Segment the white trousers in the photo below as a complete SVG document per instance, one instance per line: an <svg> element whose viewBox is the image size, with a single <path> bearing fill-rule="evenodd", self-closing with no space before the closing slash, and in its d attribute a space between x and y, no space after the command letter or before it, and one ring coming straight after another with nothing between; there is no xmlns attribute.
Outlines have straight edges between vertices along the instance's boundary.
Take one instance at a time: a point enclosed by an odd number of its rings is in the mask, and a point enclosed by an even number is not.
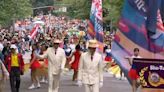
<svg viewBox="0 0 164 92"><path fill-rule="evenodd" d="M58 92L59 88L60 76L60 74L56 75L52 75L50 76L49 74L49 85L48 92Z"/></svg>
<svg viewBox="0 0 164 92"><path fill-rule="evenodd" d="M85 92L99 92L99 84L95 84L91 85L86 84L84 85L85 89Z"/></svg>

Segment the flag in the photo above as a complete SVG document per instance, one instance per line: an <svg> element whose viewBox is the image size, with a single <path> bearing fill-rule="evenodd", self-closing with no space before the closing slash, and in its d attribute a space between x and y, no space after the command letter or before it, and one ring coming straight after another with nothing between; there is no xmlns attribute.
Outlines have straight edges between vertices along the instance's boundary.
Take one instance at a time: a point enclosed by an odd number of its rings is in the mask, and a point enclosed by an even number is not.
<svg viewBox="0 0 164 92"><path fill-rule="evenodd" d="M162 27L162 23L160 15L158 15L162 13L157 12L161 6L158 6L160 0L155 0L155 1L153 6L157 6L155 7L149 7L152 3L154 0L150 1L152 0L125 0L124 5L122 12L121 17L118 24L119 29L115 35L115 38L112 44L112 55L117 63L123 71L128 78L129 79L128 75L128 71L129 71L131 67L128 62L125 58L125 56L129 56L133 55L133 49L135 48L139 48L140 50L140 56L144 58L163 59L164 59L164 31ZM154 19L149 19L152 18Z"/></svg>
<svg viewBox="0 0 164 92"><path fill-rule="evenodd" d="M157 12L160 7L161 3L161 0L145 0L148 10L147 8L147 16L146 25L148 33L150 36L156 33L156 29L157 25L156 26L157 18Z"/></svg>
<svg viewBox="0 0 164 92"><path fill-rule="evenodd" d="M103 52L103 34L104 36L103 29L102 14L102 0L92 0L92 4L91 8L90 19L88 23L88 31L87 29L88 33L88 35L87 33L89 39L96 39L98 41L99 45L99 51Z"/></svg>
<svg viewBox="0 0 164 92"><path fill-rule="evenodd" d="M31 39L35 39L36 36L38 32L39 26L40 25L35 25L30 33L30 37Z"/></svg>
<svg viewBox="0 0 164 92"><path fill-rule="evenodd" d="M161 16L162 20L164 21L164 0L161 0L161 8L160 6ZM163 24L164 24L164 23L163 22Z"/></svg>

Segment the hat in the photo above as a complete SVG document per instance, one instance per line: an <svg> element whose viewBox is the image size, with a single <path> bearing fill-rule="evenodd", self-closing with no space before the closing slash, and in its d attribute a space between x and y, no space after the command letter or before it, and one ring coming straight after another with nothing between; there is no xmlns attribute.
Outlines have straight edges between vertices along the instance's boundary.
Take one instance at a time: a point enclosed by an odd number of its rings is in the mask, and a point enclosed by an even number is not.
<svg viewBox="0 0 164 92"><path fill-rule="evenodd" d="M54 43L58 43L58 44L62 42L58 39L56 39L55 38Z"/></svg>
<svg viewBox="0 0 164 92"><path fill-rule="evenodd" d="M51 37L46 36L48 37L44 38L47 40L51 40Z"/></svg>
<svg viewBox="0 0 164 92"><path fill-rule="evenodd" d="M12 49L17 49L17 46L13 44L9 47Z"/></svg>
<svg viewBox="0 0 164 92"><path fill-rule="evenodd" d="M89 40L89 44L88 47L93 48L97 48L98 47L97 40Z"/></svg>

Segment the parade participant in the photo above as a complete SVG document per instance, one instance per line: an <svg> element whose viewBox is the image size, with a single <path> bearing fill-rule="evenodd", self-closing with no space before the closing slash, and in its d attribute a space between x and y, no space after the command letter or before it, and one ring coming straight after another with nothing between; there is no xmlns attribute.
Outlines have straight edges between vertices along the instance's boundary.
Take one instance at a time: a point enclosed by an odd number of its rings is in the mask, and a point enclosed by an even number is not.
<svg viewBox="0 0 164 92"><path fill-rule="evenodd" d="M11 52L7 57L5 61L5 63L9 72L11 91L12 92L19 92L20 85L21 79L20 80L20 75L23 75L24 71L24 62L21 54L17 53L16 51L17 47L13 44L10 48L11 48Z"/></svg>
<svg viewBox="0 0 164 92"><path fill-rule="evenodd" d="M70 64L72 69L74 70L73 79L71 80L75 81L77 78L78 70L79 62L81 54L80 49L80 45L76 45L75 49L76 49L74 53L73 54L72 58L69 64Z"/></svg>
<svg viewBox="0 0 164 92"><path fill-rule="evenodd" d="M103 85L103 76L102 57L97 51L96 53L96 48L98 47L97 42L96 40L90 40L89 42L88 51L82 54L80 60L79 66L78 77L78 84L80 87L83 83L84 84L85 90L85 92L99 92L99 87L100 89Z"/></svg>
<svg viewBox="0 0 164 92"><path fill-rule="evenodd" d="M42 55L36 55L36 58L43 59L48 58L48 71L49 81L49 85L48 92L58 92L59 86L60 75L63 70L65 66L66 58L65 53L63 49L59 47L59 45L61 42L60 40L56 39L55 38L53 47L48 48L46 52Z"/></svg>
<svg viewBox="0 0 164 92"><path fill-rule="evenodd" d="M48 83L48 79L47 81L48 77L48 59L41 59L43 60L39 60L41 65L40 71L41 75L40 73L41 77L41 81L39 82L44 83ZM41 54L40 52L41 55L45 53L46 53L46 51L48 47L44 44L42 44L41 49Z"/></svg>
<svg viewBox="0 0 164 92"><path fill-rule="evenodd" d="M9 75L9 74L5 66L1 60L0 61L0 92L3 92L4 81L8 79Z"/></svg>
<svg viewBox="0 0 164 92"><path fill-rule="evenodd" d="M136 67L133 63L133 58L141 58L139 55L139 49L138 48L134 48L134 55L130 57L127 56L126 59L128 59L129 63L131 66L131 68L128 74L130 78L132 81L132 92L136 92L137 90L136 86L139 79L139 76L136 70Z"/></svg>
<svg viewBox="0 0 164 92"><path fill-rule="evenodd" d="M65 41L63 48L65 51L66 59L66 63L65 67L66 71L69 71L70 67L71 68L69 63L71 60L72 54L72 50L70 46L70 43L67 41Z"/></svg>
<svg viewBox="0 0 164 92"><path fill-rule="evenodd" d="M105 58L104 62L105 60L104 64L105 62L105 68L104 66L105 71L109 71L108 70L111 66L112 62L111 49L111 45L109 44L107 44L104 48L105 51L104 51L106 55Z"/></svg>
<svg viewBox="0 0 164 92"><path fill-rule="evenodd" d="M30 63L31 73L31 77L32 83L30 87L27 89L33 89L42 87L40 85L39 79L38 76L39 78L38 73L38 69L40 68L40 64L38 60L36 59L37 60L33 60L34 56L36 52L35 53L36 49L36 45L35 43L32 47L31 61ZM35 87L35 85L36 85L36 86Z"/></svg>
<svg viewBox="0 0 164 92"><path fill-rule="evenodd" d="M81 46L81 51L84 52L88 51L87 50L86 42L85 41L81 43L80 48Z"/></svg>

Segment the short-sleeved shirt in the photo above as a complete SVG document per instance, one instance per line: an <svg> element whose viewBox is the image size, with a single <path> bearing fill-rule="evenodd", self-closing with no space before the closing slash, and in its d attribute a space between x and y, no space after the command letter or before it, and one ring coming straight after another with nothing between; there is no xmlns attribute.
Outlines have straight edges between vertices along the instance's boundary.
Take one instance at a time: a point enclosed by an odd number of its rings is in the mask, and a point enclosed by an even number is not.
<svg viewBox="0 0 164 92"><path fill-rule="evenodd" d="M11 66L14 67L19 67L18 56L17 54L12 54L11 57Z"/></svg>

